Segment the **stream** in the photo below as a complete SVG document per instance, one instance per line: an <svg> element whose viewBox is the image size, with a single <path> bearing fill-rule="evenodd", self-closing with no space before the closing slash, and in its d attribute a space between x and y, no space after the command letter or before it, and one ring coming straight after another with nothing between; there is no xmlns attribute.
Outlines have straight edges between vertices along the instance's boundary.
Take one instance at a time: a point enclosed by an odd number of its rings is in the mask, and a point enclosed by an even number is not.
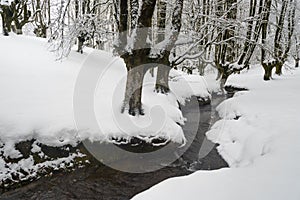
<svg viewBox="0 0 300 200"><path fill-rule="evenodd" d="M198 127L197 134L191 142L190 146L181 157L170 165L162 168L156 171L145 173L128 173L116 170L106 166L95 159L89 158L90 164L83 167L78 167L70 171L54 171L51 176L43 176L37 180L25 184L17 188L7 191L0 195L0 199L11 199L15 200L22 199L87 199L95 199L102 200L115 199L126 200L160 182L171 177L176 177L190 174L197 170L212 170L227 167L226 163L217 152L216 145L212 144L213 148L205 157L199 159L199 152L206 133L213 123L219 119L215 110L218 105L227 98L225 95L213 95L211 104L205 105L200 105L198 109L192 104L187 104L181 108L184 116L188 119L183 129L188 141L190 132L196 128L192 126ZM198 115L200 109L200 120L194 120L196 115ZM137 163L127 163L127 165L133 165Z"/></svg>

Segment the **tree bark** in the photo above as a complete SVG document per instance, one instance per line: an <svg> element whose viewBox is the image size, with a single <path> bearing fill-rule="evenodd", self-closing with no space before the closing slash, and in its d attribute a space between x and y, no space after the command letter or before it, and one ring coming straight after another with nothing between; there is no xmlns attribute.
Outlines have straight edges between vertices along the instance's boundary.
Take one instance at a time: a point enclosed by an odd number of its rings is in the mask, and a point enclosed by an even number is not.
<svg viewBox="0 0 300 200"><path fill-rule="evenodd" d="M169 60L165 60L162 66L158 65L157 68L157 72L155 90L156 92L164 94L169 92L169 75L170 69L165 68L171 64L167 61ZM165 38L166 18L166 14L167 2L164 0L160 0L158 1L157 10L157 22L158 30L156 43L158 43L162 42Z"/></svg>
<svg viewBox="0 0 300 200"><path fill-rule="evenodd" d="M167 65L158 66L158 70L157 73L155 89L157 93L167 94L170 90L169 85L169 75L171 68L170 66L169 68L169 63L165 64Z"/></svg>
<svg viewBox="0 0 300 200"><path fill-rule="evenodd" d="M222 34L220 28L218 28L219 32L218 41L223 43L219 44L221 45L216 45L215 50L215 63L217 67L218 71L218 77L222 79L223 82L226 82L227 79L231 72L230 72L229 68L230 64L228 63L232 63L235 61L236 57L234 50L234 45L235 47L236 42L233 38L235 35L235 29L232 25L225 30ZM222 0L219 0L217 5L216 12L217 17L221 17L226 11L226 18L230 20L235 20L237 15L237 8L236 6L237 0L232 0L228 1L224 4ZM222 42L222 41L226 41L227 42Z"/></svg>
<svg viewBox="0 0 300 200"><path fill-rule="evenodd" d="M2 22L3 34L6 36L8 36L11 31L11 26L13 19L12 20L13 14L13 13L10 8L9 6L3 6L5 5L1 6L2 12L1 11Z"/></svg>
<svg viewBox="0 0 300 200"><path fill-rule="evenodd" d="M136 31L136 35L133 46L135 48L129 53L124 53L126 50L127 41L127 37L128 31L130 27L128 21L130 19L128 13L128 1L124 0L121 0L120 7L121 11L120 12L119 37L119 52L125 63L128 73L127 78L125 95L121 113L128 109L128 113L133 116L140 115L144 114L141 101L142 97L142 93L143 81L145 73L148 69L146 66L149 62L150 46L148 49L146 44L148 35L147 28L150 28L152 25L152 18L156 2L156 0L151 0L143 1L141 9L141 13L144 13L138 17L137 27Z"/></svg>
<svg viewBox="0 0 300 200"><path fill-rule="evenodd" d="M2 23L2 27L3 35L5 36L9 36L9 33L6 22L6 17L4 13L1 13Z"/></svg>
<svg viewBox="0 0 300 200"><path fill-rule="evenodd" d="M252 18L248 23L246 38L244 45L244 48L242 54L239 59L238 63L239 65L243 64L247 66L249 65L249 60L246 60L246 62L244 62L246 56L249 50L251 38L252 38L252 32L254 19L253 19L255 15L256 9L257 0L250 0L250 7L249 14L249 18ZM254 49L253 50L254 52Z"/></svg>
<svg viewBox="0 0 300 200"><path fill-rule="evenodd" d="M267 81L271 80L272 76L272 71L274 67L274 63L263 63L262 65L264 69L264 80Z"/></svg>
<svg viewBox="0 0 300 200"><path fill-rule="evenodd" d="M171 51L175 46L175 42L177 41L182 24L182 16L183 4L183 0L176 0L175 2L175 6L173 12L171 24L171 28L170 32L172 33L170 37L166 38L168 40L161 58L160 58L158 63L162 65L161 69L158 69L157 81L156 86L156 91L160 92L165 93L169 92L169 73L171 69L173 64L169 62L169 58Z"/></svg>
<svg viewBox="0 0 300 200"><path fill-rule="evenodd" d="M144 111L143 111L141 99L142 99L142 95L143 81L145 73L145 68L143 65L142 61L138 59L134 59L135 55L128 55L125 59L126 66L128 70L126 86L125 95L121 112L123 113L126 110L128 110L128 113L133 116L140 115L144 115ZM137 53L140 54L142 53Z"/></svg>
<svg viewBox="0 0 300 200"><path fill-rule="evenodd" d="M262 32L262 36L261 41L262 39L262 45L264 46L266 42L265 43L267 36L267 30L269 19L271 5L271 1L273 0L266 0L265 3L263 11L262 25L261 26ZM266 53L265 49L263 47L261 50L261 63L263 67L265 72L264 76L264 80L267 81L271 79L272 74L272 70L274 66L274 64L272 63L268 63L265 61Z"/></svg>
<svg viewBox="0 0 300 200"><path fill-rule="evenodd" d="M296 59L295 62L295 68L298 68L299 67L300 59Z"/></svg>
<svg viewBox="0 0 300 200"><path fill-rule="evenodd" d="M276 68L275 66L276 69L275 74L280 75L282 75L282 68L284 63L280 62L282 61L277 61L276 64Z"/></svg>
<svg viewBox="0 0 300 200"><path fill-rule="evenodd" d="M281 75L282 73L282 67L284 62L283 53L283 48L281 39L283 35L282 33L284 24L284 21L287 9L287 0L283 0L283 1L280 14L274 39L274 54L277 61L276 62L276 69L275 73L278 75Z"/></svg>

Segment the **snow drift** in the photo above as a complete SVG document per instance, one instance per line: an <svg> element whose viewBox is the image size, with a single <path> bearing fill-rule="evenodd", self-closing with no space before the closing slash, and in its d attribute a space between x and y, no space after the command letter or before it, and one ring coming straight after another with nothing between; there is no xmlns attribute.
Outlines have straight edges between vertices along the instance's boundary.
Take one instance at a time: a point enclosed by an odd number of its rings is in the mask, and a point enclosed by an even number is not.
<svg viewBox="0 0 300 200"><path fill-rule="evenodd" d="M14 35L7 37L0 36L1 45L5 47L0 49L1 60L0 75L0 89L1 93L0 106L0 139L3 144L4 156L14 158L21 156L14 148L14 144L21 141L35 139L40 143L53 146L60 146L68 144L75 145L83 139L106 141L114 137L121 137L128 138L141 135L140 131L128 126L125 132L121 130L118 124L114 123L116 116L112 116L113 110L119 108L111 106L111 102L115 101L117 106L121 105L125 87L126 69L120 58L99 81L95 94L95 113L102 126L102 133L93 132L88 130L77 130L74 120L73 107L73 93L77 78L83 64L90 58L89 62L95 62L100 68L103 61L99 58L116 59L111 54L94 50L94 54L99 56L91 59L89 56L93 50L86 48L84 54L79 54L71 51L70 57L62 61L55 61L55 57L47 49L46 40ZM156 136L180 143L184 143L185 138L181 128L178 124L184 124L184 119L178 107L178 101L182 102L192 94L206 99L210 97L205 81L200 76L192 78L192 84L185 75L177 75L176 80L171 82L170 86L173 91L169 96L153 93L154 78L147 74L145 81L146 86L143 92L143 102L146 116L133 118L128 115L119 114L118 118L126 118L137 124L147 124L151 122L150 113L153 106L160 106L165 113L166 122L160 131L156 132ZM153 129L142 132L143 137L153 136ZM190 90L182 87L182 82L192 85Z"/></svg>
<svg viewBox="0 0 300 200"><path fill-rule="evenodd" d="M219 144L218 151L229 164L231 168L222 169L213 171L198 171L193 174L188 176L168 179L133 198L134 200L161 199L208 199L212 200L217 199L229 200L234 199L264 200L268 199L277 200L285 199L294 200L300 199L299 183L300 175L300 159L299 155L300 151L300 128L299 107L300 96L299 92L300 86L300 70L294 70L285 71L282 77L275 77L271 82L266 82L262 80L263 74L263 70L260 66L256 66L249 71L239 75L230 76L227 85L232 86L249 89L250 90L236 93L234 97L225 101L217 108L222 119L215 124L207 134L208 138Z"/></svg>

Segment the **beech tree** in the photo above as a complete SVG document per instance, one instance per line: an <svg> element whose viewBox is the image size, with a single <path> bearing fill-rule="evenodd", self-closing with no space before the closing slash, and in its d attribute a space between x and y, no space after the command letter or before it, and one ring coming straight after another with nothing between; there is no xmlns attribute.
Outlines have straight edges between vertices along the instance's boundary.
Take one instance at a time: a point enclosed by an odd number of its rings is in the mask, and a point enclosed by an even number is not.
<svg viewBox="0 0 300 200"><path fill-rule="evenodd" d="M183 0L175 0L170 29L165 35L163 40L157 45L151 48L151 44L147 39L151 33L152 24L152 20L156 4L156 0L148 0L142 1L142 4L137 7L138 3L132 4L126 0L120 0L119 9L119 13L118 38L116 48L119 54L124 61L128 72L124 102L121 112L128 110L129 115L144 115L141 101L144 76L148 69L162 65L167 66L171 68L171 64L169 60L170 52L175 45L176 40L177 41L181 26L181 20L183 5ZM168 82L168 73L161 75L165 81ZM140 14L136 11L129 13L129 10L140 10ZM132 23L137 25L131 26ZM131 8L127 7L131 4ZM136 23L132 21L136 19ZM162 85L165 87L167 83Z"/></svg>
<svg viewBox="0 0 300 200"><path fill-rule="evenodd" d="M189 1L177 0L168 1L163 0L68 0L60 2L56 9L57 14L50 27L52 33L50 38L55 44L54 50L59 51L61 55L67 56L72 46L77 43L79 53L85 45L94 48L98 48L110 51L114 50L125 62L128 72L142 70L136 73L128 73L128 79L122 112L127 111L132 115L143 114L141 102L142 84L144 76L147 70L157 67L155 91L167 94L169 90L169 73L172 68L178 68L193 73L193 69L198 69L202 76L205 72L205 67L209 65L218 70L218 77L223 84L230 75L250 68L251 64L260 62L265 71L264 80L270 80L272 76L272 69L276 68L276 72L279 76L288 57L292 56L299 62L299 32L297 24L296 0L201 0L193 0ZM42 6L43 5L50 0L40 0ZM35 17L36 21L40 21L40 17ZM34 0L35 6L40 1ZM105 47L101 41L105 41Z"/></svg>
<svg viewBox="0 0 300 200"><path fill-rule="evenodd" d="M86 46L98 49L104 49L104 42L112 41L115 34L116 18L114 13L114 6L111 0L106 0L102 1L98 0L66 0L68 1L61 0L55 8L56 18L52 21L50 26L51 32L50 40L51 44L51 50L57 53L57 58L61 59L68 56L73 45L77 44L77 51L81 53L83 52L83 47Z"/></svg>
<svg viewBox="0 0 300 200"><path fill-rule="evenodd" d="M1 3L0 6L1 10L0 11L2 19L3 33L4 35L8 36L9 32L13 31L17 34L23 34L22 29L24 25L30 22L31 12L28 7L28 1L26 0L15 0L11 2L5 0L5 3Z"/></svg>
<svg viewBox="0 0 300 200"><path fill-rule="evenodd" d="M295 36L295 40L296 44L295 47L295 51L293 57L295 61L295 68L298 68L299 67L300 57L300 43L299 39L300 40L299 36Z"/></svg>
<svg viewBox="0 0 300 200"><path fill-rule="evenodd" d="M267 51L265 48L262 48L261 58L261 62L265 72L264 76L264 80L270 80L272 76L272 72L273 68L276 68L276 74L281 76L282 72L282 68L288 57L290 52L291 46L293 41L292 40L294 35L295 25L295 20L296 2L293 0L281 0L281 7L278 13L276 22L277 21L275 30L273 53L271 49ZM267 31L269 20L271 6L272 0L266 1L265 12L262 25L262 46L266 45ZM267 60L266 57L268 53L272 59ZM297 43L296 41L293 42Z"/></svg>
<svg viewBox="0 0 300 200"><path fill-rule="evenodd" d="M47 38L47 30L48 28L50 32L50 36L51 34L51 29L49 29L50 28L51 22L51 7L55 5L53 3L52 6L50 0L32 0L31 3L31 8L33 12L32 20L31 21L34 25L34 32L37 37Z"/></svg>

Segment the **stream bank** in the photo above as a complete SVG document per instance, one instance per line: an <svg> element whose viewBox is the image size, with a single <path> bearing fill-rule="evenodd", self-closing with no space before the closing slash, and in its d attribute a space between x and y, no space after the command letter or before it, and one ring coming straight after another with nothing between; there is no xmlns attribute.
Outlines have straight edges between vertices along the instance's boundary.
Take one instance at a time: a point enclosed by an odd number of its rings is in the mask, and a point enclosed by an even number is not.
<svg viewBox="0 0 300 200"><path fill-rule="evenodd" d="M184 116L188 119L183 129L188 141L192 131L197 127L197 133L195 137L191 142L189 147L180 158L171 164L153 172L135 174L119 171L111 168L104 165L87 152L84 145L80 144L75 148L64 148L64 151L49 147L43 147L46 154L57 157L67 154L66 149L71 152L79 152L86 155L77 160L69 169L64 168L49 172L45 175L41 175L39 179L35 179L29 180L23 183L13 184L9 187L2 187L2 193L0 199L88 199L129 199L133 196L166 179L172 177L181 176L190 174L197 170L210 170L228 167L227 163L221 158L216 149L216 145L211 143L213 148L209 153L202 158L199 158L199 153L203 142L206 138L205 134L213 124L219 119L216 110L217 105L227 98L225 95L213 95L211 103L207 104L196 105L188 103L181 108ZM118 164L123 165L137 165L125 159ZM199 114L200 109L200 120L195 122L195 116Z"/></svg>

